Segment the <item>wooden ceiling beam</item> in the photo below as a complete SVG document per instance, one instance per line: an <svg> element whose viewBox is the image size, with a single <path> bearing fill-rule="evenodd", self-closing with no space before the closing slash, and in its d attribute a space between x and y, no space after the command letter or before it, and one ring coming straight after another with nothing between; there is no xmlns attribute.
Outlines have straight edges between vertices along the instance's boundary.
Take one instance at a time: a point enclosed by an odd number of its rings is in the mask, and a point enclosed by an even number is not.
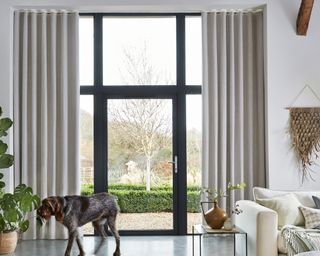
<svg viewBox="0 0 320 256"><path fill-rule="evenodd" d="M314 2L314 0L301 0L301 3L297 19L296 27L298 36L299 35L304 35L304 37L307 33L309 23L313 6Z"/></svg>

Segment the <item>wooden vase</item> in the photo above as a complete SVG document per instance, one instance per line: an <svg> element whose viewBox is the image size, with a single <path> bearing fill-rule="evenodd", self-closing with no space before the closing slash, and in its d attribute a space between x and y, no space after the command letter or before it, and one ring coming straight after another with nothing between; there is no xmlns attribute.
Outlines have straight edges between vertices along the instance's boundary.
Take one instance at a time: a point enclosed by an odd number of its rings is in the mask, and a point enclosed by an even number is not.
<svg viewBox="0 0 320 256"><path fill-rule="evenodd" d="M221 229L223 226L225 221L228 217L226 213L223 209L219 207L217 202L212 202L214 203L214 207L210 209L206 212L204 213L204 217L208 225L209 226L213 229ZM203 211L203 208L202 209Z"/></svg>
<svg viewBox="0 0 320 256"><path fill-rule="evenodd" d="M15 250L17 245L18 235L16 231L11 231L13 232L1 233L0 234L0 254L6 254L13 253Z"/></svg>

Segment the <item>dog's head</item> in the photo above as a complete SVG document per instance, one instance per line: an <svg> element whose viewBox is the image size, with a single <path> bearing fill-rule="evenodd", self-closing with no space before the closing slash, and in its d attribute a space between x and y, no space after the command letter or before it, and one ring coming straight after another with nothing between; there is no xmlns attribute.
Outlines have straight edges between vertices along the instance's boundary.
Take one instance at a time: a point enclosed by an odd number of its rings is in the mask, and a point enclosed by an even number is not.
<svg viewBox="0 0 320 256"><path fill-rule="evenodd" d="M63 207L62 198L53 196L51 197L45 198L42 202L41 206L37 209L37 220L42 224L43 224L49 220L53 215L55 216L57 221L62 222L64 217Z"/></svg>

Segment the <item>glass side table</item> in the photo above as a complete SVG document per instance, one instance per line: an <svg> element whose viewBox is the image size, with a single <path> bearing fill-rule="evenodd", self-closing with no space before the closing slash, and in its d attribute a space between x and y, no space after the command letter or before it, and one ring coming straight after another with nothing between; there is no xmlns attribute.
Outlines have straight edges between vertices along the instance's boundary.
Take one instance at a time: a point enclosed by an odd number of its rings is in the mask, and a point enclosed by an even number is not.
<svg viewBox="0 0 320 256"><path fill-rule="evenodd" d="M245 253L243 254L243 249L241 255L242 255L246 255L247 256L247 233L240 229L241 228L235 227L229 231L222 229L212 229L206 225L198 224L195 225L193 225L192 230L192 255L194 256L195 254L195 236L199 236L199 256L201 256L202 252L202 236L205 237L228 235L233 236L233 250L234 256L236 255L236 250L237 246L236 241L236 236L240 236L242 237L241 242L246 244L244 245Z"/></svg>

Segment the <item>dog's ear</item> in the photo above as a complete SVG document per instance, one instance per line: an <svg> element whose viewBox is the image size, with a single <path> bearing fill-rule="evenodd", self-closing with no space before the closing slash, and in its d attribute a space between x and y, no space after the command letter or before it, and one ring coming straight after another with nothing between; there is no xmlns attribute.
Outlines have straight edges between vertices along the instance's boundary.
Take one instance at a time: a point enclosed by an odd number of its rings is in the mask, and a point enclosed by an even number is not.
<svg viewBox="0 0 320 256"><path fill-rule="evenodd" d="M58 207L58 208L55 214L55 217L58 222L62 222L64 219L64 215L65 217L63 210L63 206L62 208L60 203Z"/></svg>
<svg viewBox="0 0 320 256"><path fill-rule="evenodd" d="M64 219L65 213L64 215L64 210L63 199L59 197L56 197L55 200L55 217L58 222L62 222Z"/></svg>
<svg viewBox="0 0 320 256"><path fill-rule="evenodd" d="M50 206L52 214L56 216L55 217L58 222L62 222L64 218L63 205L59 197L49 197L48 199L47 197L45 204L49 206Z"/></svg>
<svg viewBox="0 0 320 256"><path fill-rule="evenodd" d="M42 201L42 205L50 209L51 213L54 214L55 212L55 205L53 197L49 197L47 198Z"/></svg>

